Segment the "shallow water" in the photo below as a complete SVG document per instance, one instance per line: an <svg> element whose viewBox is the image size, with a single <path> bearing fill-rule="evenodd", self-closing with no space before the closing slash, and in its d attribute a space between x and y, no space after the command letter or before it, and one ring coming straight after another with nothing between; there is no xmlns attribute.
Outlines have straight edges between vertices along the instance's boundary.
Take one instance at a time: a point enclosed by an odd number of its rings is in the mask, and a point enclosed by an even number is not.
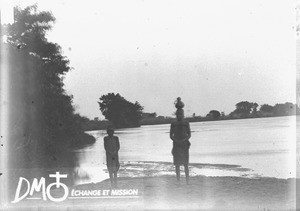
<svg viewBox="0 0 300 211"><path fill-rule="evenodd" d="M296 178L296 117L294 116L283 117L219 121L202 122L190 123L192 132L190 154L190 168L191 176L199 175L214 176L271 177L282 178ZM118 175L127 177L145 176L174 175L174 169L171 152L172 143L169 137L169 124L161 125L143 126L139 128L122 129L116 130L115 135L119 137L121 148L119 152L119 158L122 165ZM77 184L92 182L98 182L108 178L105 162L105 153L103 145L103 138L106 134L105 131L92 131L88 133L96 137L96 143L81 149L74 151L78 160L78 167L74 170L77 177ZM216 164L226 164L224 165L214 165Z"/></svg>

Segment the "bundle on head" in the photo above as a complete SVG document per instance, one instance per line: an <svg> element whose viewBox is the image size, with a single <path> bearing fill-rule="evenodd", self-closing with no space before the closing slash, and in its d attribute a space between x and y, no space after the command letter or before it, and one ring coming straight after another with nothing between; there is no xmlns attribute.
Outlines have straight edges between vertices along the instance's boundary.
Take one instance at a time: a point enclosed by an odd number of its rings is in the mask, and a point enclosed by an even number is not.
<svg viewBox="0 0 300 211"><path fill-rule="evenodd" d="M175 107L178 109L182 109L184 107L184 103L182 102L180 97L178 97L176 103L175 102Z"/></svg>

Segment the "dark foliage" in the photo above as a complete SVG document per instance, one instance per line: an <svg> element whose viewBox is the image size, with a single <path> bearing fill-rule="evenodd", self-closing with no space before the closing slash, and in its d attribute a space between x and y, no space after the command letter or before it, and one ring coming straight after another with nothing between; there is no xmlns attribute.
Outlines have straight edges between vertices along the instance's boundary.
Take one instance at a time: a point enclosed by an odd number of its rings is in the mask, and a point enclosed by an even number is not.
<svg viewBox="0 0 300 211"><path fill-rule="evenodd" d="M270 113L273 112L274 108L273 106L267 104L263 104L263 106L262 104L259 110L259 112L265 112L268 113L266 112Z"/></svg>
<svg viewBox="0 0 300 211"><path fill-rule="evenodd" d="M142 112L143 108L138 102L132 103L128 101L119 94L109 93L106 95L104 95L100 97L100 101L98 103L101 111L105 118L113 123L116 128L137 127L141 126L140 125L140 121L142 118Z"/></svg>
<svg viewBox="0 0 300 211"><path fill-rule="evenodd" d="M236 104L236 109L232 112L230 114L231 117L236 118L245 118L250 117L250 114L253 113L253 115L256 115L258 104L256 103L246 101L242 101Z"/></svg>
<svg viewBox="0 0 300 211"><path fill-rule="evenodd" d="M73 165L66 161L67 158L66 153L68 147L75 144L79 136L83 136L83 132L77 121L72 104L72 96L67 95L63 87L63 75L71 70L68 59L62 55L60 46L55 43L48 42L45 36L47 32L51 29L55 19L50 12L39 12L36 5L22 9L16 7L14 12L15 16L15 20L13 24L5 25L1 26L1 33L7 37L7 42L1 44L4 50L1 56L1 62L6 64L9 74L9 94L11 97L9 102L10 136L10 157L11 165L15 167L21 166L24 167L42 167Z"/></svg>
<svg viewBox="0 0 300 211"><path fill-rule="evenodd" d="M251 103L247 101L242 101L236 104L236 109L227 116L224 112L220 112L216 110L211 110L205 117L197 116L196 117L195 112L192 117L186 117L186 120L190 122L197 122L206 121L223 120L238 119L249 118L272 117L281 116L300 115L300 108L295 104L288 102L281 104L277 104L273 106L266 104L261 105L258 111L257 109L259 105L256 103ZM149 117L149 115L145 115L141 122L143 126L144 125L167 124L172 122L176 119L174 118L158 116L160 117Z"/></svg>
<svg viewBox="0 0 300 211"><path fill-rule="evenodd" d="M221 113L219 111L215 110L211 110L207 115L207 117L215 120L218 119L220 119Z"/></svg>

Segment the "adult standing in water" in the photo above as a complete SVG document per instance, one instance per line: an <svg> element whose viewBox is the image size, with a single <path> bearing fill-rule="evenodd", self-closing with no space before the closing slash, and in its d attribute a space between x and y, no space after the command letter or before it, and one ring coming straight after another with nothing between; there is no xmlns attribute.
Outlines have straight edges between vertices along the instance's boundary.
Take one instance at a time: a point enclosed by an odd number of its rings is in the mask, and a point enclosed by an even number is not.
<svg viewBox="0 0 300 211"><path fill-rule="evenodd" d="M108 126L107 131L108 136L105 136L104 139L104 146L106 153L107 168L108 170L111 183L111 186L116 188L117 186L117 173L119 169L120 166L119 161L118 152L120 148L119 138L116 136L114 136L114 129L112 126Z"/></svg>
<svg viewBox="0 0 300 211"><path fill-rule="evenodd" d="M177 120L175 122L171 123L170 134L170 138L173 142L173 147L172 152L173 156L173 160L175 167L176 175L178 182L180 179L180 166L183 165L185 170L186 182L188 185L189 181L189 171L188 167L189 161L189 150L191 143L190 145L189 139L191 138L191 134L189 122L184 119L184 109L183 111L184 104L179 97L178 99L177 97L177 103L176 101L175 107L177 108L176 115Z"/></svg>

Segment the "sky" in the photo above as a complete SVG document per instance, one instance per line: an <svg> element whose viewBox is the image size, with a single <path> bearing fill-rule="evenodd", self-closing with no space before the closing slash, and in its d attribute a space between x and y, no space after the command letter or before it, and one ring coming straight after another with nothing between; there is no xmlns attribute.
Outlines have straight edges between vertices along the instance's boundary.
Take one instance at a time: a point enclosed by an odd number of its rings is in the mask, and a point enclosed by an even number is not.
<svg viewBox="0 0 300 211"><path fill-rule="evenodd" d="M177 97L181 97L185 105L186 116L194 114L204 116L211 110L218 110L228 114L235 109L235 104L241 101L257 102L260 106L266 103L272 105L277 103L296 102L296 71L295 2L291 0L199 0L195 1L167 0L137 0L119 1L109 0L105 1L97 0L63 0L59 1L39 0L16 0L12 3L23 7L37 2L40 10L51 10L56 19L55 24L52 31L47 34L49 41L56 42L62 47L63 55L67 56L73 70L64 76L65 88L68 94L73 95L73 103L77 112L90 118L99 117L103 119L97 102L101 96L112 92L121 94L124 98L132 102L138 101L144 108L144 112L155 112L159 115L170 116L175 112L174 102Z"/></svg>

